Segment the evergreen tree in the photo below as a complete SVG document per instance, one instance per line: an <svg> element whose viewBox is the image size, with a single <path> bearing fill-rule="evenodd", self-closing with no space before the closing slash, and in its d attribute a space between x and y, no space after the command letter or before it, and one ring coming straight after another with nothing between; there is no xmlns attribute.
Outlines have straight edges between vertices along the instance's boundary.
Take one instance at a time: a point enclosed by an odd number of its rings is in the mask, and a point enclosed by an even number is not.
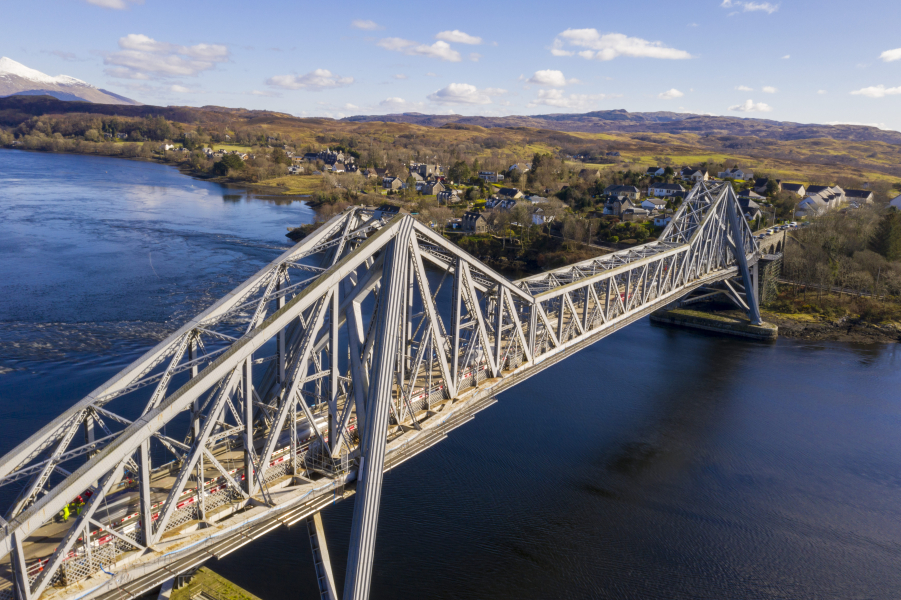
<svg viewBox="0 0 901 600"><path fill-rule="evenodd" d="M883 217L877 228L871 243L872 249L883 256L890 261L901 261L901 212L893 211Z"/></svg>

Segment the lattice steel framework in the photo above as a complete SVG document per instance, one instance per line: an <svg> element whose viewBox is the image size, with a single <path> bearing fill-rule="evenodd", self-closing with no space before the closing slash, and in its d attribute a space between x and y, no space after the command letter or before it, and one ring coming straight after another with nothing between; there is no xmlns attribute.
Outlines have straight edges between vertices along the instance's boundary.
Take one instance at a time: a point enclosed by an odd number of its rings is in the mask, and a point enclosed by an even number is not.
<svg viewBox="0 0 901 600"><path fill-rule="evenodd" d="M171 553L186 531L215 532L217 519L240 519L241 508L284 509L272 494L314 480L354 485L356 494L344 597L355 600L368 598L383 473L389 455L413 442L427 448L427 434L472 399L503 390L619 328L701 287L725 280L755 322L760 322L753 282L758 250L729 184L698 183L657 242L511 282L408 215L356 207L337 216L0 459L0 486L18 486L18 494L5 515L0 545L13 585L0 593L28 600L52 592L59 597L98 597L112 589L101 581L87 592L78 583L115 563L126 581L131 567ZM319 522L309 522L323 597L336 597L331 576ZM84 502L78 514L62 524L55 517L79 495ZM36 541L54 532L62 541L43 555Z"/></svg>

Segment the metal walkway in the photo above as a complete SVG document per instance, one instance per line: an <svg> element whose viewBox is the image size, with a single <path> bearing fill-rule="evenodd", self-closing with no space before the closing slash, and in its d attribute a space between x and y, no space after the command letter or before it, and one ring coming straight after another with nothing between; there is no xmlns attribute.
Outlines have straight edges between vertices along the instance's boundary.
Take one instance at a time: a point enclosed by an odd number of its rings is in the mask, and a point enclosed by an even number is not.
<svg viewBox="0 0 901 600"><path fill-rule="evenodd" d="M503 391L657 309L715 285L760 322L756 293L757 247L729 184L700 183L693 189L658 241L516 281L508 280L407 215L357 207L341 213L0 459L0 484L20 491L0 524L0 598L132 598L211 558L224 556L277 527L307 521L322 598L338 598L318 510L356 493L344 593L345 600L368 599L383 473L433 445L491 403ZM66 522L59 517L67 506L73 513Z"/></svg>

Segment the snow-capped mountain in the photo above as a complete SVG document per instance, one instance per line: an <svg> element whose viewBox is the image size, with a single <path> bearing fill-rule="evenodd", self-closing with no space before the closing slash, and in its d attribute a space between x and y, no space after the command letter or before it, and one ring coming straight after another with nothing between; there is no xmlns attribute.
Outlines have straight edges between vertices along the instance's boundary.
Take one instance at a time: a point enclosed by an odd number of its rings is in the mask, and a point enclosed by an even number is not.
<svg viewBox="0 0 901 600"><path fill-rule="evenodd" d="M51 76L25 66L7 57L1 57L0 62L0 97L15 95L49 95L65 101L85 101L95 103L137 105L141 103L96 87L78 79L65 75Z"/></svg>

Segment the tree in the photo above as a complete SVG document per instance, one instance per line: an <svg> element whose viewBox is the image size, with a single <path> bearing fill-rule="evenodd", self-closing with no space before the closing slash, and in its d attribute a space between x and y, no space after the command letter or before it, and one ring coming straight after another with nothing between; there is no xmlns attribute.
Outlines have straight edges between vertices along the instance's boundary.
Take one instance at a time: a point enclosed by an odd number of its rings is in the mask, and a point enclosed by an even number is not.
<svg viewBox="0 0 901 600"><path fill-rule="evenodd" d="M882 218L877 227L871 243L871 247L874 251L883 256L890 261L897 261L901 260L901 213L895 211L891 211Z"/></svg>
<svg viewBox="0 0 901 600"><path fill-rule="evenodd" d="M214 164L212 168L213 173L218 176L226 176L230 170L238 171L245 169L245 163L239 156L232 154L227 154Z"/></svg>
<svg viewBox="0 0 901 600"><path fill-rule="evenodd" d="M469 167L466 162L461 160L454 163L448 170L448 178L454 182L459 182L468 181L471 175Z"/></svg>

